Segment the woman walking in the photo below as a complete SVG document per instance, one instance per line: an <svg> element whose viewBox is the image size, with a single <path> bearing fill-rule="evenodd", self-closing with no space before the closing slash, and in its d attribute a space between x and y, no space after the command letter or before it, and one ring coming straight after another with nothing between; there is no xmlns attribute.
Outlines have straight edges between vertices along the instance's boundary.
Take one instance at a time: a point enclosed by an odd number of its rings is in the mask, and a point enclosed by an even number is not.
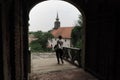
<svg viewBox="0 0 120 80"><path fill-rule="evenodd" d="M57 41L57 43L54 48L55 50L58 63L59 65L60 63L60 59L62 64L64 63L63 60L63 45L62 36L57 37L60 39Z"/></svg>

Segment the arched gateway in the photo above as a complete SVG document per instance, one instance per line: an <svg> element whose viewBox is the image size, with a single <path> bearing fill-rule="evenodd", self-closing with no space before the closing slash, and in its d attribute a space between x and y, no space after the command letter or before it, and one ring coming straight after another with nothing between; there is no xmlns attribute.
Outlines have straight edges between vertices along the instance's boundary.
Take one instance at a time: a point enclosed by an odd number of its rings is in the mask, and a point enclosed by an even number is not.
<svg viewBox="0 0 120 80"><path fill-rule="evenodd" d="M83 38L84 44L83 49L82 68L83 68L96 76L101 80L119 80L119 74L120 70L119 69L120 65L119 64L120 58L119 52L120 54L120 40L118 34L120 34L120 27L119 29L120 23L119 24L120 18L120 8L119 10L120 5L118 4L120 4L119 0L64 0L72 4L78 8L82 13L84 17L84 25ZM30 64L28 66L28 58L29 60L28 53L28 28L29 12L33 6L40 2L44 1L42 0L0 0L0 54L1 52L0 61L0 80L27 80L29 71L28 69Z"/></svg>

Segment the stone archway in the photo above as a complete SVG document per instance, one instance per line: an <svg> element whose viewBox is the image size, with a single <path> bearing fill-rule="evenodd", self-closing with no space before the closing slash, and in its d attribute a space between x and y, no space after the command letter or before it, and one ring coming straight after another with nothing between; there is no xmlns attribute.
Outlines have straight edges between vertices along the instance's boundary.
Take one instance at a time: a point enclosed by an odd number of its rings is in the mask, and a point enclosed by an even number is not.
<svg viewBox="0 0 120 80"><path fill-rule="evenodd" d="M114 71L116 74L117 72L113 70L115 68L114 63L115 59L114 61L115 56L111 56L115 53L117 54L118 52L116 53L114 47L113 47L115 43L116 39L114 37L117 33L116 34L115 30L117 26L114 25L117 24L118 24L116 18L115 13L116 15L117 9L116 5L118 5L115 1L111 0L110 1L106 1L102 0L103 1L98 1L92 0L94 1L85 0L81 0L78 2L74 0L64 0L72 4L78 8L81 12L81 8L84 12L85 18L85 26L88 26L84 28L85 34L84 39L85 43L84 48L85 49L84 52L86 55L84 55L85 57L85 62L83 62L85 70L86 70L92 73L101 79L113 79L116 77L114 76L112 71ZM37 0L35 1L31 0L27 6L27 10L29 11L33 5L34 5L44 0ZM101 57L103 58L101 61ZM109 28L107 27L108 25L109 27ZM116 64L117 65L118 61Z"/></svg>
<svg viewBox="0 0 120 80"><path fill-rule="evenodd" d="M0 64L1 64L0 68L1 66L0 75L2 75L1 77L0 78L2 80L3 78L3 74L2 74L3 72L3 65L2 67L3 63L3 52L2 48L3 50L2 45L3 45L2 42L3 44L2 39L2 31L1 26L0 29L0 54L1 52L0 60ZM1 4L0 7L0 18L2 17L1 14ZM0 26L2 25L2 21L0 19Z"/></svg>
<svg viewBox="0 0 120 80"><path fill-rule="evenodd" d="M82 67L84 67L85 59L84 61L85 57L84 58L85 54L85 16L84 12L81 8L80 5L75 4L73 1L69 0L62 0L69 3L74 6L79 10L82 15L83 19L83 35L82 33L83 37L83 45L82 54L83 52L82 57L83 55L82 60ZM31 12L30 11L34 6L43 1L46 1L44 0L40 1L42 0L39 0L37 1L31 5L30 9L28 9L29 11L27 12Z"/></svg>
<svg viewBox="0 0 120 80"><path fill-rule="evenodd" d="M120 27L119 19L120 21L120 15L119 17L120 12L119 7L120 7L119 2L119 0L95 0L91 1L87 0L81 0L78 2L75 0L66 0L66 1L71 3L77 7L78 9L80 8L84 11L85 19L85 23L87 27L85 27L85 49L84 51L86 55L85 56L85 63L84 68L91 73L92 73L102 80L119 80L119 72L120 72L119 67L120 55L119 56L120 49L119 51L120 46L119 41L120 41L119 37L120 31L119 25ZM0 59L2 61L3 65L2 64L3 69L1 69L0 68L1 72L3 70L3 73L1 73L3 80L14 80L12 79L19 80L27 80L28 74L28 66L27 62L28 56L28 34L27 36L28 30L28 18L29 20L28 14L31 8L34 5L44 0L5 0L7 1L1 0L0 3L0 8L1 12L0 15L1 19L0 28L1 33L0 37L2 37L1 47L2 47L0 51L2 51L3 55L2 59ZM10 64L10 62L15 62L14 64ZM13 48L11 48L10 44L11 46L12 44ZM11 18L10 14L11 15L13 16ZM13 37L11 39L10 35L11 36ZM15 58L13 60L12 56L13 57ZM15 69L11 68L14 67ZM15 75L11 74L14 73Z"/></svg>

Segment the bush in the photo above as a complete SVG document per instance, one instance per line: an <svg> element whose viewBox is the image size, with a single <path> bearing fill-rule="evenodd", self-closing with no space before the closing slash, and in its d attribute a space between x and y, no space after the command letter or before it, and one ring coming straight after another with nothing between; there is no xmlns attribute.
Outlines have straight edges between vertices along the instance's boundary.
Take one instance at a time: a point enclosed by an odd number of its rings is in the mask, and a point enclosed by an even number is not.
<svg viewBox="0 0 120 80"><path fill-rule="evenodd" d="M53 51L51 50L53 49L49 48L46 47L48 42L48 39L53 37L53 36L50 32L46 32L38 31L37 32L33 32L29 33L32 34L37 38L39 38L37 40L33 41L30 43L31 51L34 52L48 52Z"/></svg>
<svg viewBox="0 0 120 80"><path fill-rule="evenodd" d="M31 50L33 52L41 52L42 51L42 47L41 46L36 39L34 42L33 40L30 44Z"/></svg>

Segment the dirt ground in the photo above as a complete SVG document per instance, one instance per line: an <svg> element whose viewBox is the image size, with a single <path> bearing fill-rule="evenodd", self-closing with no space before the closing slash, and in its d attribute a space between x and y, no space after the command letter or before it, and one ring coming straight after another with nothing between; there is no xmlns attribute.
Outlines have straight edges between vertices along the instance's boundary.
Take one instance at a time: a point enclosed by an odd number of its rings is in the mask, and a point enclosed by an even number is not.
<svg viewBox="0 0 120 80"><path fill-rule="evenodd" d="M30 79L31 80L99 80L97 79L88 73L81 69L68 69L70 70L58 71L51 72L39 74L31 74Z"/></svg>
<svg viewBox="0 0 120 80"><path fill-rule="evenodd" d="M65 63L63 64L58 65L56 61L55 54L51 53L44 54L40 54L36 53L38 54L32 54L31 57L31 68L32 66L31 71L31 73L29 75L29 80L99 80L97 79L88 73L83 70L83 69L75 67L77 66L72 65L65 61Z"/></svg>

